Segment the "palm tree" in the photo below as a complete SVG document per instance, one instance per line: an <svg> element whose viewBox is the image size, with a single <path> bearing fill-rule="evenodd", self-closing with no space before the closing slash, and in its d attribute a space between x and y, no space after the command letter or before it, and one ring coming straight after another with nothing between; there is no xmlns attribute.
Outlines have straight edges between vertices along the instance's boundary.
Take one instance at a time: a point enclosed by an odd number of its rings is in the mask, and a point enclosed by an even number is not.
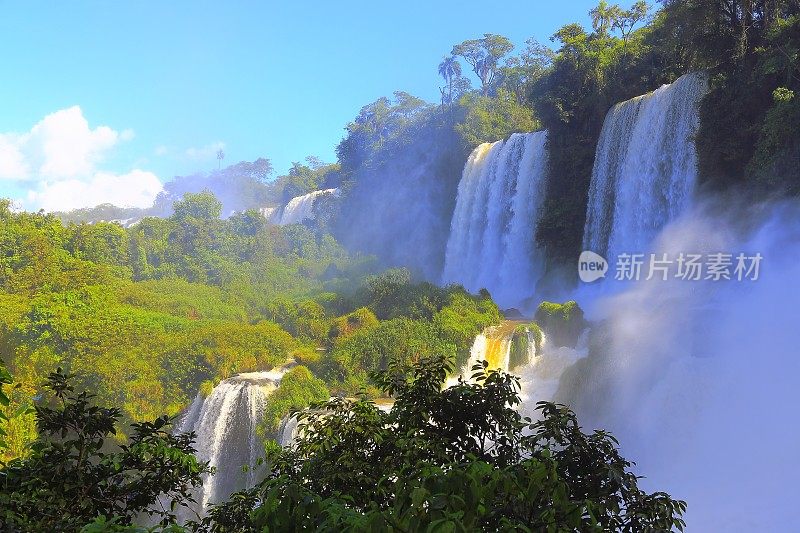
<svg viewBox="0 0 800 533"><path fill-rule="evenodd" d="M462 75L461 65L454 56L444 57L438 68L438 73L443 77L446 82L446 98L445 95L445 88L441 88L443 104L448 103L452 103L454 82Z"/></svg>
<svg viewBox="0 0 800 533"><path fill-rule="evenodd" d="M224 151L220 148L216 153L216 157L218 161L218 170L221 169L221 163L225 156Z"/></svg>

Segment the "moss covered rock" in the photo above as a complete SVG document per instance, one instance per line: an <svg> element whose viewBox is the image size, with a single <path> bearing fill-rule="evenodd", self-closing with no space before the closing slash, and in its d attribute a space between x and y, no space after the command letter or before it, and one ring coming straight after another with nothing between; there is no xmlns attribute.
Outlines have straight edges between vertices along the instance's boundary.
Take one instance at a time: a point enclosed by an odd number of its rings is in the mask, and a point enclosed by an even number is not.
<svg viewBox="0 0 800 533"><path fill-rule="evenodd" d="M522 324L516 327L512 335L509 359L509 370L513 370L530 362L530 351L529 349L531 341L535 346L535 354L540 354L543 337L542 331L538 324L532 322L528 324Z"/></svg>
<svg viewBox="0 0 800 533"><path fill-rule="evenodd" d="M583 311L575 301L569 301L562 304L544 301L540 304L535 315L535 322L540 326L552 345L558 347L562 346L575 347L580 335L586 327L586 323Z"/></svg>

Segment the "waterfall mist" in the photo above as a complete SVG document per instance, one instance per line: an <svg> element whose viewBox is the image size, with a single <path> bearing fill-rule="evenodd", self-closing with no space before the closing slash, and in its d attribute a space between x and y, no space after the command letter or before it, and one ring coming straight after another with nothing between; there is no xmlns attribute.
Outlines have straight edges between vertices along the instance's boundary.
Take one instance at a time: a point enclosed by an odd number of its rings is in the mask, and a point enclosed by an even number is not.
<svg viewBox="0 0 800 533"><path fill-rule="evenodd" d="M572 404L586 429L604 428L619 436L624 454L637 462L637 472L647 477L642 484L652 490L663 490L688 501L688 531L782 531L795 522L793 497L800 468L800 431L796 426L796 410L800 397L797 381L800 370L798 320L800 316L800 205L741 207L700 206L665 228L654 244L656 250L671 253L747 252L763 254L760 277L757 281L641 281L627 286L621 293L588 303L595 322L588 356L565 373L556 399Z"/></svg>
<svg viewBox="0 0 800 533"><path fill-rule="evenodd" d="M704 74L694 73L685 75L653 92L615 105L607 114L597 147L590 187L583 247L612 259L620 253L643 251L659 230L689 206L697 176L697 160L694 139L698 126L698 104L708 88Z"/></svg>
<svg viewBox="0 0 800 533"><path fill-rule="evenodd" d="M544 266L543 255L536 244L535 233L540 210L543 201L547 161L546 154L546 131L513 135L508 140L482 144L473 151L464 168L451 225L451 230L447 245L442 279L446 283L459 283L472 293L486 287L496 301L503 306L521 305L533 295Z"/></svg>

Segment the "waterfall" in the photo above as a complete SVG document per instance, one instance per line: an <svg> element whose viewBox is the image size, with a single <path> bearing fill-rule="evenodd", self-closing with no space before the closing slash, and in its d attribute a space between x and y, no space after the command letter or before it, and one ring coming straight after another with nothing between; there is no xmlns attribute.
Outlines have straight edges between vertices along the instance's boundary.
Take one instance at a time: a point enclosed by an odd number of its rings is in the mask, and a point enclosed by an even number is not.
<svg viewBox="0 0 800 533"><path fill-rule="evenodd" d="M513 339L517 333L517 327L524 323L520 321L507 320L498 325L487 328L475 338L467 361L461 369L461 376L468 381L473 373L473 366L485 360L488 364L487 369L495 369L509 372L511 365ZM526 329L525 333L526 351L526 358L530 363L536 355L536 345L534 336Z"/></svg>
<svg viewBox="0 0 800 533"><path fill-rule="evenodd" d="M466 381L471 381L472 367L483 360L487 361L489 369L497 369L517 375L520 379L520 395L522 402L519 407L522 414L533 418L537 416L536 403L540 401L555 401L559 388L562 376L588 353L588 330L582 334L575 348L552 346L543 332L539 349L537 349L536 335L523 321L505 321L499 325L488 328L476 337L470 351L469 359L461 369L461 377ZM512 350L518 335L524 335L526 363L511 369ZM448 386L455 384L458 380L451 378L448 382Z"/></svg>
<svg viewBox="0 0 800 533"><path fill-rule="evenodd" d="M325 189L311 192L306 194L292 198L280 212L273 214L278 225L298 224L305 220L312 220L315 218L314 205L318 198L324 195L339 196L339 189Z"/></svg>
<svg viewBox="0 0 800 533"><path fill-rule="evenodd" d="M473 151L466 163L458 189L456 205L452 219L442 278L444 283L460 283L473 293L484 287L491 292L495 300L504 305L517 305L533 295L543 264L543 257L536 244L535 233L544 194L546 167L546 131L522 134L513 134L508 140L482 144Z"/></svg>
<svg viewBox="0 0 800 533"><path fill-rule="evenodd" d="M299 433L299 420L297 416L290 414L285 417L281 423L277 440L280 445L285 448L290 447L294 442Z"/></svg>
<svg viewBox="0 0 800 533"><path fill-rule="evenodd" d="M591 180L583 246L612 260L620 253L642 252L661 228L690 206L697 175L697 161L694 138L698 125L698 106L708 87L704 74L694 73L685 75L651 93L615 105L607 114L599 140Z"/></svg>
<svg viewBox="0 0 800 533"><path fill-rule="evenodd" d="M269 395L276 390L286 367L267 372L242 373L219 383L205 399L199 393L187 411L177 428L179 432L195 431L197 437L196 446L198 460L209 462L216 470L215 474L205 476L201 492L197 494L198 510L201 514L208 504L225 501L233 492L252 486L258 481L259 469L255 468L257 460L263 456L263 443L257 432L257 428L263 418L264 410ZM250 468L243 472L245 466Z"/></svg>

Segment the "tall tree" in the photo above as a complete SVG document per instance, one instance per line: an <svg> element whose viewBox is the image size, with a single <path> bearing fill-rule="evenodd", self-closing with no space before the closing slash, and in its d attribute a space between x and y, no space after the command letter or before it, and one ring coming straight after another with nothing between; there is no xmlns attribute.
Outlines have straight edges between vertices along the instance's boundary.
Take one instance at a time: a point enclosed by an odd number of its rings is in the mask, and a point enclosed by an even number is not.
<svg viewBox="0 0 800 533"><path fill-rule="evenodd" d="M444 58L438 67L438 72L445 81L446 85L445 87L439 88L442 96L442 105L448 104L452 104L453 100L454 88L455 81L462 76L461 66L456 57L451 55Z"/></svg>
<svg viewBox="0 0 800 533"><path fill-rule="evenodd" d="M486 33L483 38L468 40L454 46L451 52L453 56L462 57L469 64L481 83L482 94L486 96L498 72L500 65L500 60L513 49L513 45L509 39L500 35Z"/></svg>
<svg viewBox="0 0 800 533"><path fill-rule="evenodd" d="M617 5L610 5L604 0L600 0L598 6L590 10L590 14L593 30L599 35L603 37L608 36L609 32L613 27L616 20L621 16L622 12L621 8Z"/></svg>
<svg viewBox="0 0 800 533"><path fill-rule="evenodd" d="M631 33L638 23L646 19L649 9L648 5L644 0L639 0L633 4L631 8L620 12L613 22L613 29L618 29L624 42L626 45Z"/></svg>

